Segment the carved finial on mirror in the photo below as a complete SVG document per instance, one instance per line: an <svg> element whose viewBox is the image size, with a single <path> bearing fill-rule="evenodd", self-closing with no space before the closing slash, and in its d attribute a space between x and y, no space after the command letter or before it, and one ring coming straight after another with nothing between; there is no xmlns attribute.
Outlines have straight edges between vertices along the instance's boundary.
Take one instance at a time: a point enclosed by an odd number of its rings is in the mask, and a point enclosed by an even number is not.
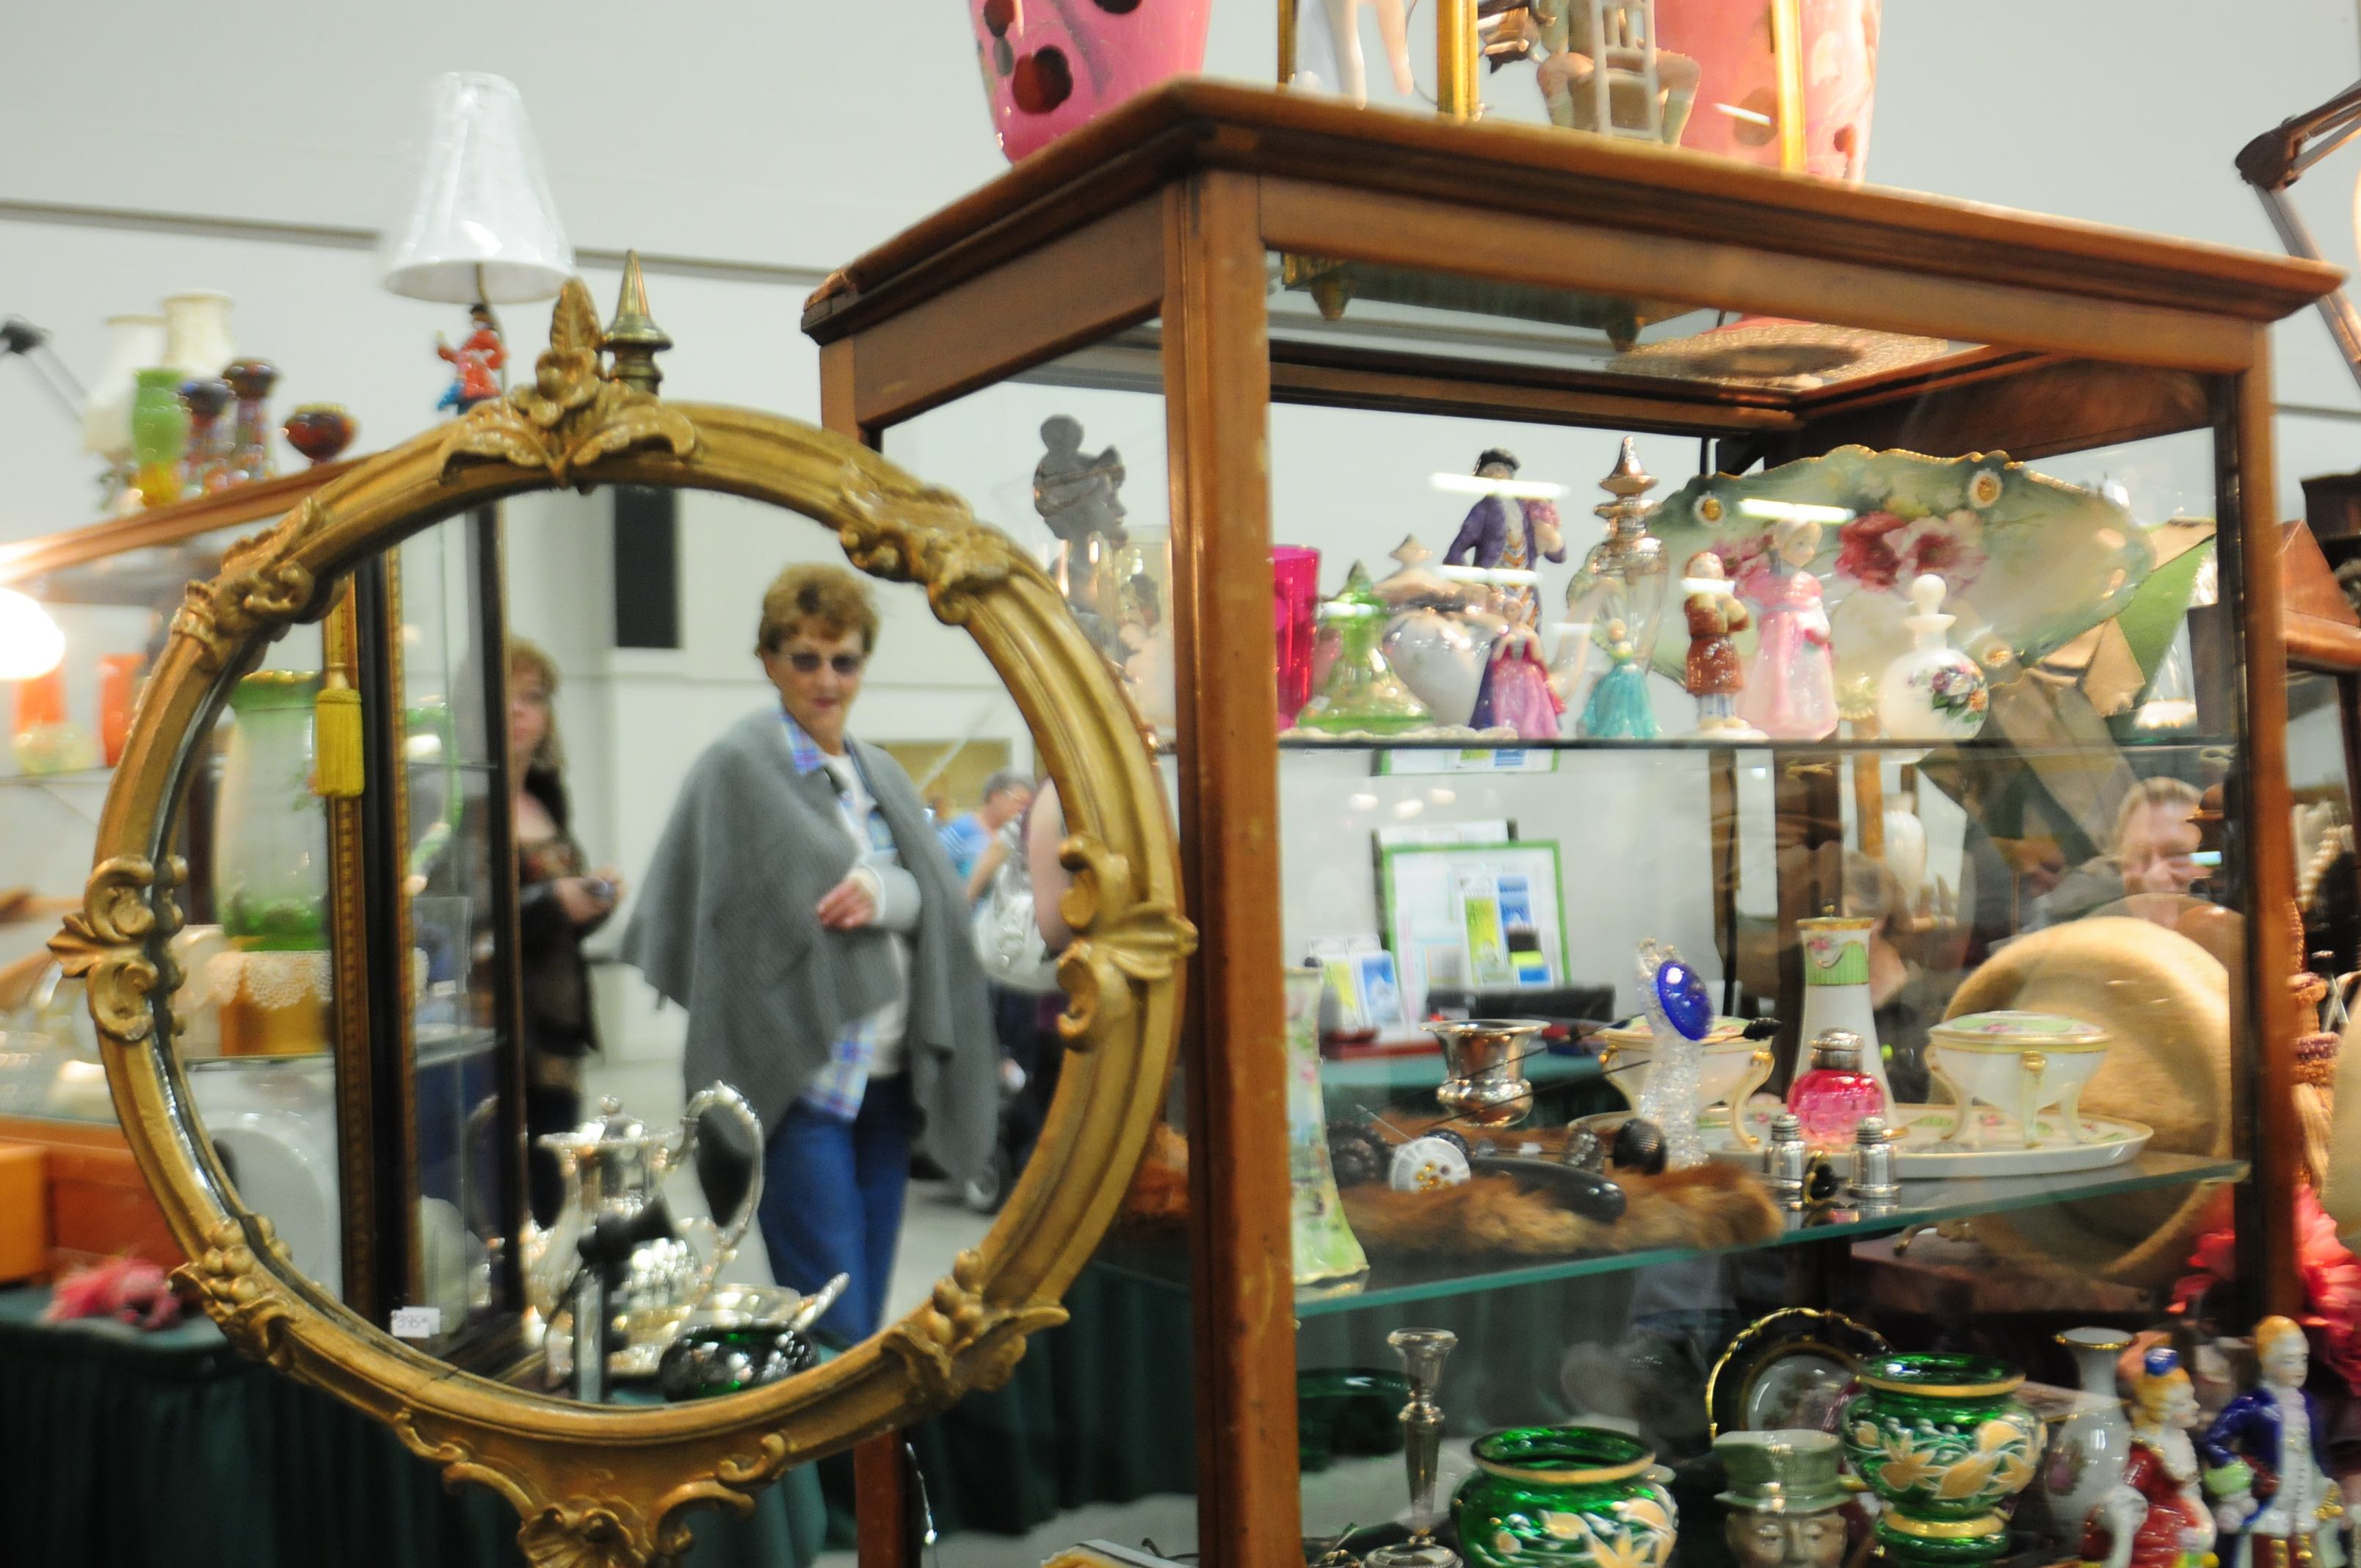
<svg viewBox="0 0 2361 1568"><path fill-rule="evenodd" d="M617 309L603 335L602 345L613 357L612 378L642 392L655 394L663 374L654 362L656 355L672 347L674 342L651 317L642 267L636 249L627 252Z"/></svg>

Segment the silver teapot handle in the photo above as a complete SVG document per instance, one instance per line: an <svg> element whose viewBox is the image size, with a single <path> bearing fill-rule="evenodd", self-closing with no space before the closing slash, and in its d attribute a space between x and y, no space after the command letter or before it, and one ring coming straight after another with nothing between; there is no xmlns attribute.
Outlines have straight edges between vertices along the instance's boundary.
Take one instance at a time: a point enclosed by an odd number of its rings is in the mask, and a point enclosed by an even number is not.
<svg viewBox="0 0 2361 1568"><path fill-rule="evenodd" d="M718 1227L710 1252L700 1267L690 1300L691 1310L703 1304L715 1284L720 1267L732 1256L756 1215L762 1193L763 1174L763 1137L760 1120L742 1095L732 1087L719 1080L691 1098L684 1112L680 1139L668 1163L686 1158L695 1146L697 1126L707 1112L722 1107L736 1116L747 1135L753 1155L745 1192L735 1213Z"/></svg>

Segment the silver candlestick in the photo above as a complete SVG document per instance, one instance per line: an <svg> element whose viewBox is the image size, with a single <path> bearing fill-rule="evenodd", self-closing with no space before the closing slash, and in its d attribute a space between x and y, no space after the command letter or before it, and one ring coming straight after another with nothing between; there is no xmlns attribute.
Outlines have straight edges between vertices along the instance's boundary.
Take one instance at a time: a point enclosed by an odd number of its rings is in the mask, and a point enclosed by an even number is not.
<svg viewBox="0 0 2361 1568"><path fill-rule="evenodd" d="M1436 1500L1444 1414L1433 1397L1444 1362L1457 1343L1455 1333L1440 1329L1402 1329L1389 1333L1388 1342L1402 1358L1411 1395L1400 1416L1405 1431L1405 1461L1411 1501L1411 1537L1406 1542L1377 1548L1364 1559L1368 1568L1459 1568L1459 1556L1433 1540L1433 1530L1440 1519Z"/></svg>

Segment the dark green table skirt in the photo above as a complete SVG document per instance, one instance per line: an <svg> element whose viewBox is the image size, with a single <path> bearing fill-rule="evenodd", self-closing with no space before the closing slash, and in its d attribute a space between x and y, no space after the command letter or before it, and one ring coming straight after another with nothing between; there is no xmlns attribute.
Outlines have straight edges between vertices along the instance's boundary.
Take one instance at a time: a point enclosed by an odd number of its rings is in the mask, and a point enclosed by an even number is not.
<svg viewBox="0 0 2361 1568"><path fill-rule="evenodd" d="M61 1568L485 1568L520 1565L514 1509L480 1486L445 1491L437 1470L411 1456L385 1428L328 1398L236 1355L205 1321L146 1336L112 1324L39 1325L45 1291L0 1291L0 1562ZM763 1494L750 1519L703 1510L690 1516L697 1541L688 1561L701 1568L805 1568L817 1553L825 1525L817 1476L806 1467Z"/></svg>

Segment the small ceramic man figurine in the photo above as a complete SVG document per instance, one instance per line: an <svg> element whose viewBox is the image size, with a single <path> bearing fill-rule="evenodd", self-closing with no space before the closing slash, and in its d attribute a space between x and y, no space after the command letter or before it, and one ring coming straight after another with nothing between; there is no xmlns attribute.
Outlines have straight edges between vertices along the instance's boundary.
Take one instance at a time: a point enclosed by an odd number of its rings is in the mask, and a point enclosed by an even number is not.
<svg viewBox="0 0 2361 1568"><path fill-rule="evenodd" d="M454 367L454 379L436 406L464 414L478 404L501 396L497 374L505 365L505 348L488 305L479 302L469 310L474 330L456 349L437 334L437 356Z"/></svg>
<svg viewBox="0 0 2361 1568"><path fill-rule="evenodd" d="M1752 619L1729 581L1722 559L1711 550L1693 554L1686 565L1683 584L1684 606L1690 640L1684 673L1684 685L1697 701L1699 716L1698 733L1726 739L1762 739L1762 735L1736 716L1737 698L1745 678L1732 634L1752 626Z"/></svg>
<svg viewBox="0 0 2361 1568"><path fill-rule="evenodd" d="M2083 1562L2106 1568L2196 1568L2209 1557L2216 1539L2216 1522L2201 1492L2199 1458L2189 1433L2202 1418L2190 1377L2174 1349L2157 1345L2147 1352L2132 1385L2131 1442L2120 1486L2113 1489L2086 1521L2082 1543Z"/></svg>
<svg viewBox="0 0 2361 1568"><path fill-rule="evenodd" d="M1112 445L1095 454L1082 451L1083 426L1071 416L1052 415L1038 429L1046 450L1035 468L1033 488L1035 510L1065 548L1061 576L1070 606L1090 617L1106 617L1115 609L1101 578L1109 549L1128 538L1123 521L1127 513L1117 494L1126 474L1119 451Z"/></svg>
<svg viewBox="0 0 2361 1568"><path fill-rule="evenodd" d="M2254 1332L2261 1382L2233 1398L2205 1433L2201 1446L2205 1460L2204 1490L2215 1499L2214 1519L2224 1537L2235 1537L2235 1549L2224 1554L2225 1568L2335 1568L2344 1562L2334 1522L2344 1511L2326 1466L2319 1409L2302 1387L2308 1368L2308 1345L2301 1328L2287 1317L2264 1317Z"/></svg>
<svg viewBox="0 0 2361 1568"><path fill-rule="evenodd" d="M1850 1530L1844 1508L1849 1499L1839 1482L1841 1445L1834 1436L1817 1431L1726 1431L1714 1440L1714 1451L1724 1465L1730 1489L1716 1497L1728 1508L1724 1522L1725 1540L1740 1568L1836 1568L1845 1554Z"/></svg>
<svg viewBox="0 0 2361 1568"><path fill-rule="evenodd" d="M1444 558L1445 565L1520 570L1534 570L1539 561L1564 562L1565 555L1559 516L1554 501L1487 493L1471 507ZM1491 448L1479 455L1475 471L1477 477L1503 481L1511 480L1521 466L1513 454L1502 448ZM1537 619L1539 600L1530 587L1520 592L1532 606Z"/></svg>

